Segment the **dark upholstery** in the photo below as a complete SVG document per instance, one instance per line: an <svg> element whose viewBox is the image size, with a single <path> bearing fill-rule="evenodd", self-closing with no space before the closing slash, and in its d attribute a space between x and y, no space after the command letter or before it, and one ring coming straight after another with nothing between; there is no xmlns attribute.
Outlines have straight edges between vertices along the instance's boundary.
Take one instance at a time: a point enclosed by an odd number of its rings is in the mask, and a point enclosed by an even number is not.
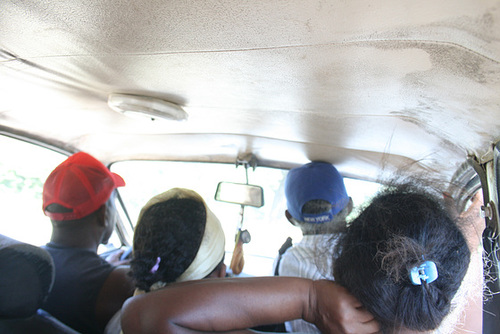
<svg viewBox="0 0 500 334"><path fill-rule="evenodd" d="M54 268L52 259L47 251L38 247L20 242L1 235L0 237L0 333L45 333L49 334L56 333L77 333L47 313L40 309L52 286L54 278Z"/></svg>
<svg viewBox="0 0 500 334"><path fill-rule="evenodd" d="M0 319L0 333L24 334L28 333L47 334L79 334L43 310L39 309L31 316L26 318L8 319Z"/></svg>

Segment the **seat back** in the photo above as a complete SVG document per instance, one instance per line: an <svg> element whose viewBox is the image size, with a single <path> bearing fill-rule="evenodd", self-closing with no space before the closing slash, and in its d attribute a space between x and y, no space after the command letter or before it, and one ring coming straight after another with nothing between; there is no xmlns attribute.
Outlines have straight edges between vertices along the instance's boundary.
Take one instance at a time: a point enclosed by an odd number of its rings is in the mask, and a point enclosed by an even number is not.
<svg viewBox="0 0 500 334"><path fill-rule="evenodd" d="M41 248L31 245L0 235L0 333L26 333L31 332L52 334L77 333L40 309L48 295L53 284L55 275L53 261L49 253Z"/></svg>

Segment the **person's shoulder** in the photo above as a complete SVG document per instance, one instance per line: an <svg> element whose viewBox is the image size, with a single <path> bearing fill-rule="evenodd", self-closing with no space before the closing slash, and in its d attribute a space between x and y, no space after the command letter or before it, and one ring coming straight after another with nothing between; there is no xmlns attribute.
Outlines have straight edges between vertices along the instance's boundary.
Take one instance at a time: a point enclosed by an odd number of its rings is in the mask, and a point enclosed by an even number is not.
<svg viewBox="0 0 500 334"><path fill-rule="evenodd" d="M129 298L133 296L135 286L132 278L129 274L130 268L129 266L118 266L114 268L103 283L98 294L96 304L96 312L100 321L106 325L112 317L120 310L123 303Z"/></svg>
<svg viewBox="0 0 500 334"><path fill-rule="evenodd" d="M307 249L304 250L299 247L294 246L285 252L281 260L279 270L280 276L286 276L307 277L304 273L309 271L314 262L314 254Z"/></svg>
<svg viewBox="0 0 500 334"><path fill-rule="evenodd" d="M315 236L307 235L303 237L303 239L286 250L287 251L283 254L283 258L295 258L299 259L310 258L315 256L316 240Z"/></svg>
<svg viewBox="0 0 500 334"><path fill-rule="evenodd" d="M98 254L94 252L87 250L75 250L74 252L81 260L83 262L90 266L94 266L106 269L110 272L112 272L115 268L115 267Z"/></svg>
<svg viewBox="0 0 500 334"><path fill-rule="evenodd" d="M130 267L127 265L121 265L123 266L112 267L111 271L103 285L104 288L110 288L114 289L120 294L124 294L128 297L132 296L135 288L134 280L130 274Z"/></svg>

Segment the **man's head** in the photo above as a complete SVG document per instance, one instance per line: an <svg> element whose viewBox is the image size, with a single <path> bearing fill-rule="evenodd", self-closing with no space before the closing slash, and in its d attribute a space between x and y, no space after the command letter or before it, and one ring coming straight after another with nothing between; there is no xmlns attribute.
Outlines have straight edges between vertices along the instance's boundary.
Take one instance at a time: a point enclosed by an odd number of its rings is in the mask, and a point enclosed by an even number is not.
<svg viewBox="0 0 500 334"><path fill-rule="evenodd" d="M297 223L301 225L319 226L336 220L336 216L342 212L343 215L342 220L352 210L352 202L346 191L343 178L333 165L325 162L311 162L300 167L292 169L288 173L285 184L285 194L287 201L287 216L292 223Z"/></svg>
<svg viewBox="0 0 500 334"><path fill-rule="evenodd" d="M53 170L44 184L43 191L43 210L46 215L53 220L60 221L77 220L83 218L96 211L104 204L108 201L116 188L126 185L124 180L118 175L109 171L102 163L87 153L79 152L72 155ZM59 209L53 210L50 209L59 205Z"/></svg>
<svg viewBox="0 0 500 334"><path fill-rule="evenodd" d="M83 227L83 220L89 220L92 214L102 211L100 222L103 227L102 235L100 242L106 243L116 222L116 215L114 211L113 195L116 188L125 185L124 180L118 175L109 171L102 163L87 153L79 152L72 155L53 170L44 184L43 191L43 211L52 221L55 228L76 227Z"/></svg>

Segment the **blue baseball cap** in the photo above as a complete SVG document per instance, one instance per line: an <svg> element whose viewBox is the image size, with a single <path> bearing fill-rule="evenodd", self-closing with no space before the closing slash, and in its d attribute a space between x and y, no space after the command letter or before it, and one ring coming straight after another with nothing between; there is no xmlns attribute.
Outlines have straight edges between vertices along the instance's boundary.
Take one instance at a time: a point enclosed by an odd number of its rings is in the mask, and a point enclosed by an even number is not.
<svg viewBox="0 0 500 334"><path fill-rule="evenodd" d="M335 215L339 213L348 204L349 200L344 183L343 178L337 170L332 164L323 162L311 162L297 168L291 169L288 173L285 183L285 194L287 201L287 208L293 218L303 222L320 224L326 222L331 221ZM303 214L302 211L304 204L312 200L325 200L332 204L332 210L323 213L313 214Z"/></svg>

